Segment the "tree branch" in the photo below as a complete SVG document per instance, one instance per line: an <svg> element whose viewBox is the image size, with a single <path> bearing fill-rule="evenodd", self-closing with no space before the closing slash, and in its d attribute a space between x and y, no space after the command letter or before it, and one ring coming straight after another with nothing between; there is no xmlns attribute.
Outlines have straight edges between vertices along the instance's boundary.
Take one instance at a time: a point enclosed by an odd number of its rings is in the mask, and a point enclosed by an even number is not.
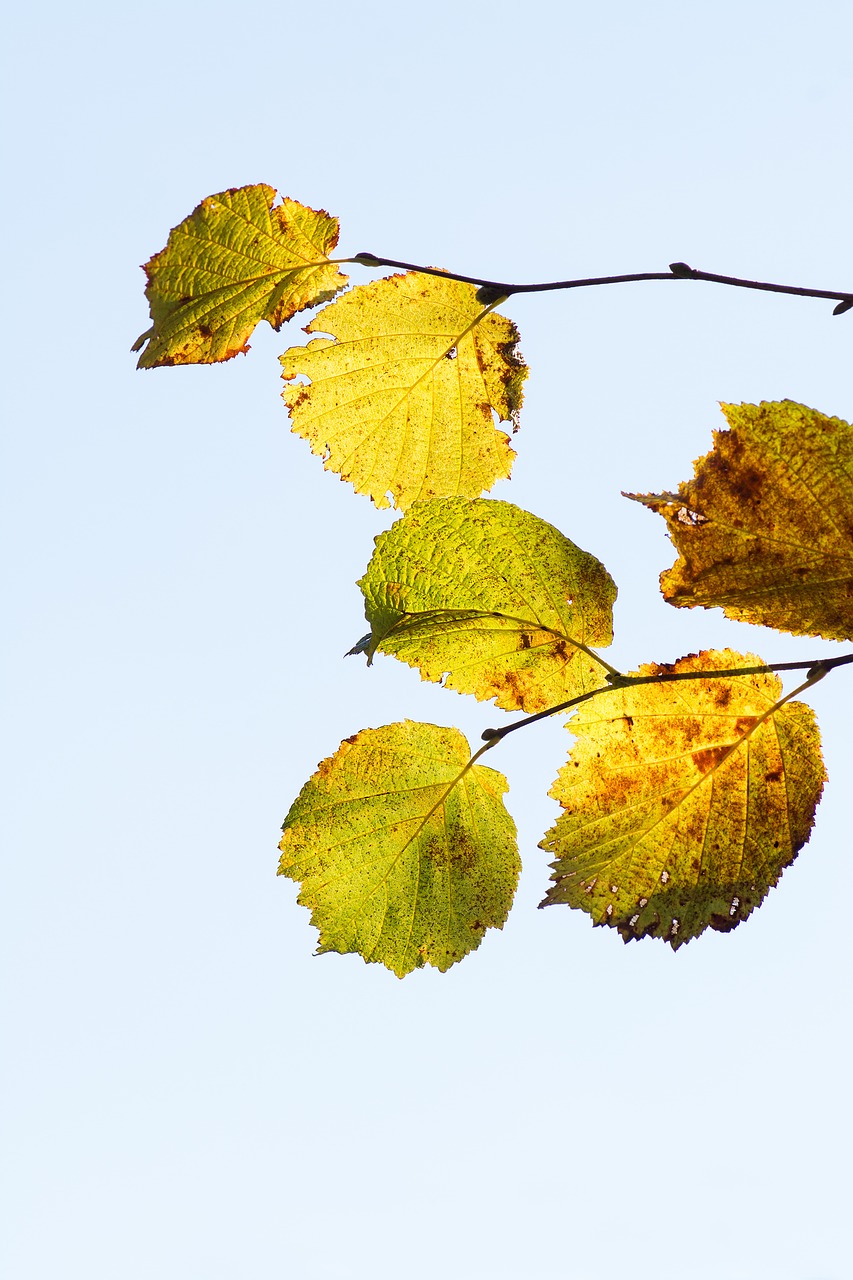
<svg viewBox="0 0 853 1280"><path fill-rule="evenodd" d="M853 653L835 658L810 661L769 664L731 669L660 673L648 676L610 675L605 685L498 729L485 729L481 735L482 740L491 745L499 741L513 731L572 708L603 693L623 688L647 684L659 684L686 680L715 679L793 670L807 670L808 678L797 692L821 679L830 670L836 667L853 663Z"/></svg>
<svg viewBox="0 0 853 1280"><path fill-rule="evenodd" d="M514 294L554 291L603 285L660 280L699 280L742 288L838 301L832 315L839 315L853 308L853 291L826 290L750 280L707 272L693 268L682 262L673 262L667 272L651 272L584 278L535 284L515 284L484 279L435 268L379 257L368 252L362 252L351 258L339 260L369 267L389 267L443 277L478 286L478 300L485 304L492 304Z"/></svg>

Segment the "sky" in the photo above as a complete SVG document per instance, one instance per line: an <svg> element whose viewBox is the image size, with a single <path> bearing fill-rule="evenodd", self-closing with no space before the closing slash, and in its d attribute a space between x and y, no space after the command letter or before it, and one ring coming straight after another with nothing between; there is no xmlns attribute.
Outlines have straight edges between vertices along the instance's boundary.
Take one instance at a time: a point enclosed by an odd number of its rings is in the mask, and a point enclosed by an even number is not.
<svg viewBox="0 0 853 1280"><path fill-rule="evenodd" d="M256 181L341 218L341 250L434 264L473 275L531 281L664 269L675 259L709 271L835 290L853 287L849 240L853 17L842 3L631 4L387 3L32 5L6 17L6 307L3 314L5 663L4 1186L3 1272L11 1280L283 1280L515 1280L611 1280L681 1274L696 1280L840 1280L849 1273L850 979L850 668L811 690L830 776L811 840L760 910L731 935L707 934L675 953L654 939L630 945L563 907L537 912L549 872L538 843L558 812L547 793L571 741L559 720L511 736L487 761L508 776L524 869L510 920L448 974L420 970L403 981L355 956L315 955L316 934L291 882L275 876L281 820L318 763L355 731L407 718L460 727L472 742L503 713L428 683L402 664L342 657L366 629L356 581L393 518L331 475L288 428L276 356L302 339L298 318L278 334L261 325L248 354L219 367L136 371L130 345L149 324L140 267L205 195ZM790 398L849 421L852 316L832 318L830 304L699 284L644 284L514 298L501 309L518 324L529 373L513 478L491 492L539 515L603 561L619 587L612 661L626 668L726 645L773 662L840 654L844 646L728 623L718 611L673 610L660 599L657 576L674 558L661 521L619 494L675 487L723 425L718 404Z"/></svg>

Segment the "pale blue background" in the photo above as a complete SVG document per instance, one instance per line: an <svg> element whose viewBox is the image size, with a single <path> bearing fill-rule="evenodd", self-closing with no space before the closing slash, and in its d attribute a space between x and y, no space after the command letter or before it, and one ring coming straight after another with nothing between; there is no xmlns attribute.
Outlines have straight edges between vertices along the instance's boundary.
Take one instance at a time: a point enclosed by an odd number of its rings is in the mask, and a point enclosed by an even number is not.
<svg viewBox="0 0 853 1280"><path fill-rule="evenodd" d="M6 1113L5 1274L11 1280L515 1280L652 1280L840 1280L849 1273L851 674L842 670L814 691L831 776L814 837L761 910L732 936L708 935L676 954L655 941L629 946L567 909L538 912L547 858L535 847L557 810L545 795L568 745L559 723L516 735L488 761L508 774L526 870L510 922L450 974L417 973L404 982L354 957L311 957L316 936L290 882L275 879L278 826L306 777L351 732L406 717L459 725L474 741L501 713L421 682L407 667L341 658L364 629L357 579L390 519L328 473L287 428L275 356L303 335L259 330L250 356L219 368L136 372L128 347L148 321L139 266L204 195L258 180L342 218L342 247L522 280L659 269L678 258L712 271L850 289L851 17L846 3L504 3L208 3L19 5L5 20L7 116L3 335L8 431L4 480L9 729L5 781ZM661 523L618 493L675 486L723 423L715 402L792 398L850 420L853 314L833 320L830 304L688 284L641 285L511 300L531 369L514 481L492 491L536 512L603 560L620 586L614 659L625 667L726 643L776 661L839 651L664 606L656 576L673 558Z"/></svg>

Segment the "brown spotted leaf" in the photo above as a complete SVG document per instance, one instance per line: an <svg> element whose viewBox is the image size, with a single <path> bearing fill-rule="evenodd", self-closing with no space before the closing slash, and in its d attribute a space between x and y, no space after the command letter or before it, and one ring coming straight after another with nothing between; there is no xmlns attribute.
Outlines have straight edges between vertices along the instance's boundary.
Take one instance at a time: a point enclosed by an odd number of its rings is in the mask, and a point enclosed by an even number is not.
<svg viewBox="0 0 853 1280"><path fill-rule="evenodd" d="M133 351L144 347L137 366L142 367L223 361L248 350L248 338L262 319L277 329L298 311L330 300L348 281L327 258L339 239L337 219L286 198L276 206L274 189L263 184L234 189L208 197L170 234L166 248L152 258L145 267L152 327L135 342Z"/></svg>
<svg viewBox="0 0 853 1280"><path fill-rule="evenodd" d="M678 607L721 607L728 617L789 632L841 640L853 638L853 429L849 424L790 401L721 406L731 429L715 433L713 450L695 464L695 477L670 494L628 495L663 516L680 559L660 577L665 600Z"/></svg>
<svg viewBox="0 0 853 1280"><path fill-rule="evenodd" d="M776 675L764 674L626 686L586 702L568 726L578 738L550 793L565 810L540 846L556 855L551 887L541 906L563 903L590 913L595 924L615 927L626 941L646 936L662 938L676 948L710 927L724 932L735 927L757 907L808 838L825 777L813 710L801 702L780 703L781 685ZM691 655L672 666L647 665L637 674L651 676L676 672L723 670L761 665L760 659L727 651Z"/></svg>
<svg viewBox="0 0 853 1280"><path fill-rule="evenodd" d="M288 386L282 394L289 409L295 433L307 440L326 466L382 507L408 508L414 501L449 496L476 497L510 474L514 453L504 432L496 428L492 415L515 426L527 370L517 351L518 333L512 322L478 303L474 286L449 279L412 272L356 287L316 316L305 331L331 335L288 350L280 357L286 382L305 374L309 384Z"/></svg>
<svg viewBox="0 0 853 1280"><path fill-rule="evenodd" d="M502 774L480 765L469 766L469 745L457 730L408 721L361 732L342 743L335 755L322 762L289 811L283 827L279 873L302 883L299 903L312 909L312 922L320 931L319 952L359 953L368 962L381 962L400 977L428 963L443 971L478 947L487 928L501 928L510 909L520 869L514 824L502 801L508 785Z"/></svg>

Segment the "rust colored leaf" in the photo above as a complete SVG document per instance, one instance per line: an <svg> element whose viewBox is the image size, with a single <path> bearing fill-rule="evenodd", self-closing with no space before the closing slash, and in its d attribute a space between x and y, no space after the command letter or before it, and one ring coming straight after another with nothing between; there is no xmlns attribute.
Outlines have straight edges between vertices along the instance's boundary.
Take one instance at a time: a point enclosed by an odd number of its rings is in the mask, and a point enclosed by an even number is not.
<svg viewBox="0 0 853 1280"><path fill-rule="evenodd" d="M647 936L662 938L676 948L708 929L732 930L758 906L808 839L825 777L814 713L805 703L781 701L781 684L773 674L630 686L603 695L584 705L568 727L578 740L550 793L565 810L540 847L556 854L551 888L541 906L563 903L590 913L595 924L615 927L626 941ZM671 667L648 665L638 675L721 670L762 664L760 659L727 651L691 655Z"/></svg>
<svg viewBox="0 0 853 1280"><path fill-rule="evenodd" d="M853 428L847 423L790 401L756 405L722 405L730 430L715 433L713 450L695 464L695 479L681 484L675 494L627 495L663 516L680 558L660 579L665 600L678 607L721 607L728 617L789 632L840 640L853 638Z"/></svg>

